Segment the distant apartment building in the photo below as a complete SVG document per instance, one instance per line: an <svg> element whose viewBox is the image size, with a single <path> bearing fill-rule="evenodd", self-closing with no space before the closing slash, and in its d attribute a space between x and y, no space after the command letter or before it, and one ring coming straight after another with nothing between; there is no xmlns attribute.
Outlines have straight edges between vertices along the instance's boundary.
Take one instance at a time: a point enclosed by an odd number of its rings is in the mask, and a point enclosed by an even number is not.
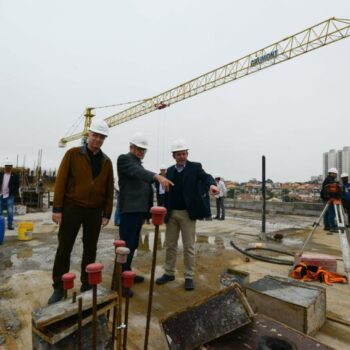
<svg viewBox="0 0 350 350"><path fill-rule="evenodd" d="M333 168L333 167L338 169L339 174L344 173L344 172L350 174L350 146L345 146L342 150L338 150L332 149L327 152L323 153L323 175L324 179L327 175L328 171L329 168Z"/></svg>

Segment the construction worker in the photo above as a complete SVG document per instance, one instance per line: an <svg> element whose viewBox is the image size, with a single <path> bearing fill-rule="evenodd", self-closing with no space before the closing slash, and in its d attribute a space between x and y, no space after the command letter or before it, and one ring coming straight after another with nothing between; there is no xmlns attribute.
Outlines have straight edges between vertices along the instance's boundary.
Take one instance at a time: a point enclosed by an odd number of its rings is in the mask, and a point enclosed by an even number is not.
<svg viewBox="0 0 350 350"><path fill-rule="evenodd" d="M155 183L155 184L157 199L157 205L160 206L164 206L165 202L165 190L162 185L158 182ZM162 164L160 167L160 170L159 175L166 176L166 171L167 167L166 166Z"/></svg>
<svg viewBox="0 0 350 350"><path fill-rule="evenodd" d="M155 281L159 285L167 283L175 279L175 269L179 234L181 230L184 254L184 273L185 281L184 288L189 291L195 288L193 280L195 264L195 240L196 220L204 217L206 212L205 205L201 193L199 189L200 181L206 182L210 190L213 194L217 194L219 191L213 178L204 171L200 163L188 161L188 152L189 148L184 140L175 140L171 146L171 151L176 163L167 169L167 178L171 180L174 184L166 194L165 199L165 204L167 211L165 220L166 224L165 245L166 252L165 261L165 273Z"/></svg>
<svg viewBox="0 0 350 350"><path fill-rule="evenodd" d="M13 166L13 162L7 157L3 160L4 171L0 172L0 214L2 217L4 206L8 207L7 208L7 230L14 230L13 224L14 204L16 196L18 196L19 184L19 177L17 173L12 172Z"/></svg>
<svg viewBox="0 0 350 350"><path fill-rule="evenodd" d="M52 220L59 225L58 244L52 273L54 291L48 301L49 305L62 299L64 295L61 278L63 274L68 273L70 266L70 257L79 229L83 227L82 237L83 245L83 253L81 265L81 292L91 289L85 269L88 264L95 262L97 245L101 227L107 225L111 216L113 204L113 169L111 160L100 150L109 131L108 124L104 120L93 119L89 131L86 145L73 148L67 151L60 165L55 184Z"/></svg>
<svg viewBox="0 0 350 350"><path fill-rule="evenodd" d="M226 195L227 191L224 181L221 180L221 178L220 174L215 174L215 179L219 192L216 196L215 194L216 201L216 205L217 213L215 219L220 220L225 220L225 214L224 199Z"/></svg>
<svg viewBox="0 0 350 350"><path fill-rule="evenodd" d="M347 214L347 227L350 227L350 184L348 181L349 177L347 173L343 173L341 174L342 186L342 203L345 210Z"/></svg>
<svg viewBox="0 0 350 350"><path fill-rule="evenodd" d="M126 242L126 247L130 248L130 253L125 264L123 264L123 271L131 270L132 261L135 251L138 247L141 229L147 214L149 213L150 193L150 186L154 181L158 181L164 188L166 192L173 183L163 176L145 169L142 165L142 161L148 148L148 141L144 134L137 132L130 138L129 145L129 153L118 156L117 167L120 191L119 200L120 223L119 230L120 238ZM133 295L132 289L123 289L122 292L124 297ZM144 277L136 274L135 283L139 283L144 281Z"/></svg>
<svg viewBox="0 0 350 350"><path fill-rule="evenodd" d="M327 185L337 182L338 169L334 168L330 168L328 171L328 175L327 176L324 180L322 184L322 188L320 194L321 199L326 203L330 198L327 189ZM324 216L324 229L325 231L336 232L335 213L334 207L332 203L329 203L329 206Z"/></svg>

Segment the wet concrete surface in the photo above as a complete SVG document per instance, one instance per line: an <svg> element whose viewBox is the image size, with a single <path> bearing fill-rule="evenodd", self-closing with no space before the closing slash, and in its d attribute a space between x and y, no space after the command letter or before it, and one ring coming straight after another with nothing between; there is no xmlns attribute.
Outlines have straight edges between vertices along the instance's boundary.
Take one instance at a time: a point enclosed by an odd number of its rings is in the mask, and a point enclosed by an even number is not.
<svg viewBox="0 0 350 350"><path fill-rule="evenodd" d="M164 349L159 321L174 312L187 307L220 289L220 275L228 268L236 268L250 273L250 282L269 274L287 276L289 267L250 260L233 249L230 244L231 238L241 247L246 247L249 242L257 242L260 232L261 224L259 212L229 211L226 221L197 221L195 291L184 291L182 244L180 240L177 264L176 280L162 286L155 286L154 290L149 349ZM31 241L17 241L16 232L6 232L5 242L0 248L0 349L30 349L31 340L30 313L34 307L45 306L51 293L51 271L57 245L57 226L50 223L50 213L28 216L37 223ZM135 295L130 301L129 330L128 350L143 349L143 346L154 235L153 225L144 225L138 251L134 259L133 267L136 272L145 276L145 283L137 284L133 289ZM267 232L280 232L283 236L282 242L268 241L269 245L293 252L301 248L315 218L296 216L277 215L268 217ZM98 248L97 260L105 265L102 286L110 287L114 261L113 240L118 238L118 228L110 224L101 232ZM339 285L327 288L328 307L337 317L350 321L350 298L348 286ZM341 260L341 255L337 235L327 235L322 229L318 229L307 251L312 251L335 256ZM341 349L350 348L349 338L343 327L336 331L339 324L325 324L325 331L315 336L332 347ZM82 250L81 232L72 251L71 270L79 276ZM161 225L158 246L156 278L163 273L165 227ZM339 260L339 272L343 272L342 262ZM277 253L260 253L279 257ZM75 287L78 291L80 284L77 278Z"/></svg>

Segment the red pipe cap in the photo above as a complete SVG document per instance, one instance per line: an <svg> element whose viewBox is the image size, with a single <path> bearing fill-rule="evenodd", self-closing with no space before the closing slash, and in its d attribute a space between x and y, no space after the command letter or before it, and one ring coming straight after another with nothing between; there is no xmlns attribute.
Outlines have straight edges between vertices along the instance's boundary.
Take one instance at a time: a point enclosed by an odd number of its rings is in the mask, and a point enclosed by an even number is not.
<svg viewBox="0 0 350 350"><path fill-rule="evenodd" d="M114 247L116 248L120 247L124 247L126 246L126 242L123 240L115 240L113 243Z"/></svg>
<svg viewBox="0 0 350 350"><path fill-rule="evenodd" d="M164 207L160 206L153 206L150 211L154 216L154 214L159 215L165 215L167 211L168 210Z"/></svg>
<svg viewBox="0 0 350 350"><path fill-rule="evenodd" d="M62 276L62 281L64 282L73 281L76 277L77 276L73 273L67 273Z"/></svg>
<svg viewBox="0 0 350 350"><path fill-rule="evenodd" d="M73 273L67 273L62 276L63 286L64 290L72 289L74 286L74 280L76 277L77 276Z"/></svg>
<svg viewBox="0 0 350 350"><path fill-rule="evenodd" d="M160 225L162 225L164 222L164 217L167 211L165 207L155 206L151 208L152 218L152 223L157 226Z"/></svg>
<svg viewBox="0 0 350 350"><path fill-rule="evenodd" d="M102 271L104 267L103 264L99 263L92 263L86 266L86 272L89 273L95 273L100 272Z"/></svg>
<svg viewBox="0 0 350 350"><path fill-rule="evenodd" d="M125 271L122 273L123 281L123 287L126 288L131 288L134 284L134 280L136 276L136 273L133 271Z"/></svg>

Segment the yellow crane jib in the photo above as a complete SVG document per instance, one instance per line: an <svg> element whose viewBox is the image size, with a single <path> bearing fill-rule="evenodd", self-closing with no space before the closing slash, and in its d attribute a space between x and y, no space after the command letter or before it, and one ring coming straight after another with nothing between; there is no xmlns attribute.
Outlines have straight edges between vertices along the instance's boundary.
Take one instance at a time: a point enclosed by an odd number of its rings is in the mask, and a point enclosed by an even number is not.
<svg viewBox="0 0 350 350"><path fill-rule="evenodd" d="M156 110L160 110L181 101L222 85L286 61L335 42L350 36L350 19L341 19L332 17L315 25L236 60L197 77L151 98L146 99L139 103L115 114L105 119L110 128L112 127L152 112ZM86 120L83 132L60 139L60 145L64 145L68 142L81 138L86 130L87 121Z"/></svg>

